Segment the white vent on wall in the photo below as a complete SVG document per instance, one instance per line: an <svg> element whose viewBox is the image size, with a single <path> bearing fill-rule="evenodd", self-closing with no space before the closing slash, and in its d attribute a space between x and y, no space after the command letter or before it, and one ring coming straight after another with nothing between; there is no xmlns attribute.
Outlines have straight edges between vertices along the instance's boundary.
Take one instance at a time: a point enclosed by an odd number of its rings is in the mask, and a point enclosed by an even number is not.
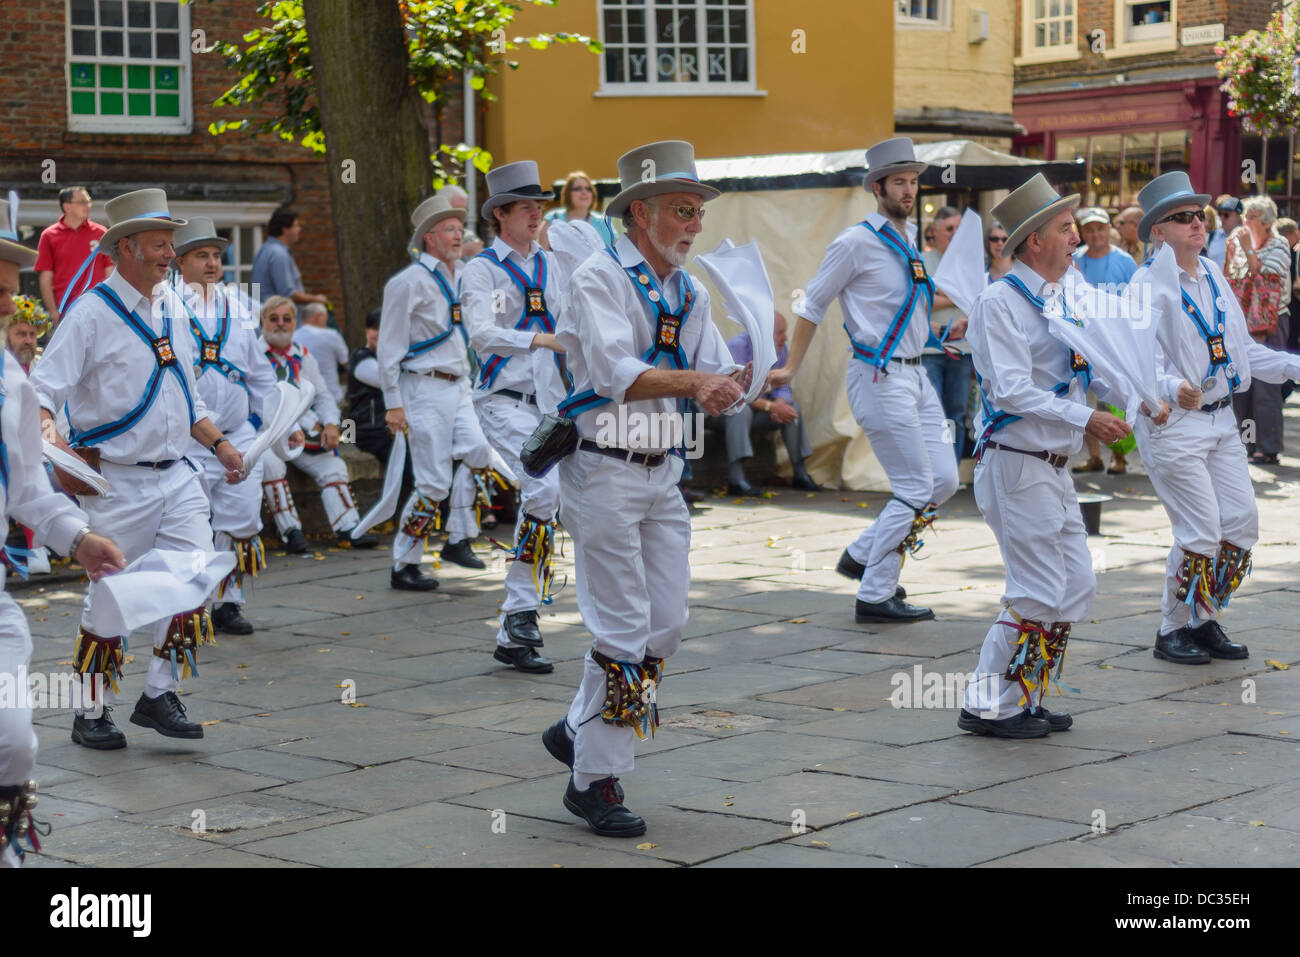
<svg viewBox="0 0 1300 957"><path fill-rule="evenodd" d="M985 42L989 37L989 12L979 9L971 9L969 16L969 24L968 43L977 44Z"/></svg>

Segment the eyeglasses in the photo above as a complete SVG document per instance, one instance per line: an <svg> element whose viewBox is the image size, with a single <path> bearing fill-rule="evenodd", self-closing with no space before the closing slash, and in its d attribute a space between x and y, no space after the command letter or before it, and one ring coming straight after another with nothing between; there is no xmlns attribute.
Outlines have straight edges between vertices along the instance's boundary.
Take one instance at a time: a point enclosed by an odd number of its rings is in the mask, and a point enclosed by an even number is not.
<svg viewBox="0 0 1300 957"><path fill-rule="evenodd" d="M698 217L702 224L705 213L704 208L685 204L659 203L662 208L670 208L674 210L679 220L685 222L689 222Z"/></svg>
<svg viewBox="0 0 1300 957"><path fill-rule="evenodd" d="M993 236L989 237L989 244L1001 244L1006 242L1008 238L1007 236Z"/></svg>
<svg viewBox="0 0 1300 957"><path fill-rule="evenodd" d="M1159 221L1159 224L1171 222L1175 222L1182 225L1190 225L1194 220L1205 221L1206 217L1204 210L1198 208L1197 210L1185 211L1172 214Z"/></svg>
<svg viewBox="0 0 1300 957"><path fill-rule="evenodd" d="M589 193L593 191L591 187L589 186L578 184L570 186L570 192L580 192Z"/></svg>

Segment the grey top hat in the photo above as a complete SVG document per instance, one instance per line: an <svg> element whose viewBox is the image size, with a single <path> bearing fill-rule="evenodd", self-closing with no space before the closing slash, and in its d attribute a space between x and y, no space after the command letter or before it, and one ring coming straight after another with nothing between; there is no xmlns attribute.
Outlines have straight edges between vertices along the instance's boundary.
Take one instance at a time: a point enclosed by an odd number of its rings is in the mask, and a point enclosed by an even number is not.
<svg viewBox="0 0 1300 957"><path fill-rule="evenodd" d="M1144 242L1150 241L1150 228L1165 217L1171 210L1183 205L1207 206L1212 200L1211 195L1195 193L1186 171L1173 171L1156 177L1139 192L1137 203L1145 212L1138 226L1139 238Z"/></svg>
<svg viewBox="0 0 1300 957"><path fill-rule="evenodd" d="M187 224L186 220L174 218L169 213L165 191L158 188L149 188L126 193L110 200L104 205L111 225L100 239L100 250L107 253L114 248L119 239L144 231L161 229L174 230Z"/></svg>
<svg viewBox="0 0 1300 957"><path fill-rule="evenodd" d="M466 221L467 213L465 209L453 207L448 196L435 194L421 202L410 216L418 246L422 248L423 244L420 238L439 222L447 218L458 218L462 224Z"/></svg>
<svg viewBox="0 0 1300 957"><path fill-rule="evenodd" d="M495 168L486 174L486 181L490 195L481 208L482 219L492 220L491 210L514 201L523 199L542 200L550 200L554 198L554 193L541 187L537 164L533 161L519 161Z"/></svg>
<svg viewBox="0 0 1300 957"><path fill-rule="evenodd" d="M0 261L14 262L21 268L30 268L36 263L37 252L21 244L17 230L18 194L11 190L8 195L8 202L0 205Z"/></svg>
<svg viewBox="0 0 1300 957"><path fill-rule="evenodd" d="M215 246L222 252L228 247L229 241L217 235L213 222L210 218L196 216L189 220L186 225L176 230L173 241L176 256L180 256L196 248L204 246Z"/></svg>
<svg viewBox="0 0 1300 957"><path fill-rule="evenodd" d="M868 170L864 179L864 188L869 189L872 183L891 174L903 172L920 172L926 169L928 164L916 160L913 141L907 137L896 137L879 142L866 150L866 159Z"/></svg>
<svg viewBox="0 0 1300 957"><path fill-rule="evenodd" d="M643 200L656 195L678 192L690 192L701 196L703 202L720 196L720 190L700 183L696 169L693 144L685 141L671 140L646 144L624 154L617 160L620 179L620 193L607 205L606 212L611 219L622 217L633 200Z"/></svg>
<svg viewBox="0 0 1300 957"><path fill-rule="evenodd" d="M1051 185L1042 173L1037 173L993 208L992 215L1009 232L1005 249L1014 251L1031 233L1040 228L1059 213L1078 204L1080 197L1078 193L1061 196Z"/></svg>

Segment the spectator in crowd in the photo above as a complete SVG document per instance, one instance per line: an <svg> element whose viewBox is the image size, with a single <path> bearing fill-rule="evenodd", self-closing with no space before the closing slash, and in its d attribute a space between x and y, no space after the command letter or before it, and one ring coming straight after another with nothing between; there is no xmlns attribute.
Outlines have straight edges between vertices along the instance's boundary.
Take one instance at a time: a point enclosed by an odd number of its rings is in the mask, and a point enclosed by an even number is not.
<svg viewBox="0 0 1300 957"><path fill-rule="evenodd" d="M1300 314L1300 265L1297 261L1297 246L1300 242L1300 224L1288 217L1277 220L1277 227L1279 232L1287 242L1290 249L1290 290L1289 325L1287 339L1287 352L1300 352L1300 319L1296 319ZM1292 386L1288 383L1282 386L1283 398L1289 397Z"/></svg>
<svg viewBox="0 0 1300 957"><path fill-rule="evenodd" d="M1116 245L1130 256L1135 262L1140 264L1145 261L1145 245L1138 236L1138 225L1143 215L1142 209L1136 206L1131 206L1124 209L1115 219L1115 226L1120 234L1120 240Z"/></svg>
<svg viewBox="0 0 1300 957"><path fill-rule="evenodd" d="M812 451L804 430L801 410L788 384L773 389L761 395L733 416L709 416L708 427L725 431L729 467L728 495L756 496L762 491L750 485L745 474L745 461L753 455L751 433L781 430L786 449L793 469L792 488L819 492L823 488L815 482L806 470L805 461ZM726 343L734 361L742 368L753 360L752 344L746 332L740 332ZM774 343L776 350L776 368L782 367L788 358L786 318L778 312L774 318Z"/></svg>
<svg viewBox="0 0 1300 957"><path fill-rule="evenodd" d="M1006 248L1008 233L998 222L992 221L985 234L986 272L986 279L989 283L999 278L1009 272L1013 262L1010 250Z"/></svg>
<svg viewBox="0 0 1300 957"><path fill-rule="evenodd" d="M1111 230L1109 217L1104 210L1094 207L1081 209L1076 217L1083 243L1074 253L1074 263L1089 283L1117 293L1125 287L1138 266L1133 257L1123 250L1111 245Z"/></svg>
<svg viewBox="0 0 1300 957"><path fill-rule="evenodd" d="M603 204L595 189L593 182L585 172L575 171L567 175L559 197L559 205L544 215L543 236L550 221L584 221L593 227L607 246L612 246L616 240L613 228L602 212ZM550 246L543 238L542 244Z"/></svg>
<svg viewBox="0 0 1300 957"><path fill-rule="evenodd" d="M297 212L286 206L281 206L272 213L267 228L268 238L254 256L251 273L251 282L257 289L256 297L264 302L273 296L284 296L290 298L296 307L315 302L328 306L328 298L320 294L309 294L304 289L301 274L292 254L292 248L300 242L304 226Z"/></svg>
<svg viewBox="0 0 1300 957"><path fill-rule="evenodd" d="M1214 206L1220 218L1219 227L1209 234L1207 242L1207 254L1210 259L1226 271L1225 261L1227 238L1242 226L1244 206L1241 200L1228 194L1223 194L1216 199Z"/></svg>
<svg viewBox="0 0 1300 957"><path fill-rule="evenodd" d="M29 375L38 355L38 340L50 331L51 323L49 315L34 298L23 295L14 295L13 301L16 311L10 316L6 330L6 347L10 355L17 360L24 373Z"/></svg>
<svg viewBox="0 0 1300 957"><path fill-rule="evenodd" d="M952 440L957 461L961 460L967 433L966 414L973 371L970 349L964 338L967 319L944 293L936 290L930 317L931 330L942 345L927 344L922 351L922 360L927 374L940 400L946 420L951 423L953 434ZM961 214L957 208L946 206L938 210L932 223L933 247L921 254L929 276L934 276L960 222Z"/></svg>
<svg viewBox="0 0 1300 957"><path fill-rule="evenodd" d="M107 231L105 227L88 219L93 204L89 193L84 187L74 186L60 190L59 199L62 214L59 221L43 230L38 243L38 257L35 265L45 310L56 324L61 316L59 308L66 294L68 306L81 294L101 281L112 271L112 262L103 252L95 256L92 263L87 264L92 247L97 247L100 237Z"/></svg>
<svg viewBox="0 0 1300 957"><path fill-rule="evenodd" d="M1203 249L1201 255L1209 257L1209 239L1219 228L1219 220L1217 212L1214 209L1213 205L1208 205L1204 207L1205 221L1206 245Z"/></svg>
<svg viewBox="0 0 1300 957"><path fill-rule="evenodd" d="M447 185L438 190L435 196L447 197L453 208L468 209L468 193L458 185ZM475 234L467 230L463 235L461 261L466 262L478 255L484 250L485 246L482 239ZM411 242L413 260L418 259L423 246L422 237L413 236Z"/></svg>
<svg viewBox="0 0 1300 957"><path fill-rule="evenodd" d="M1276 230L1277 210L1273 200L1266 196L1250 196L1243 204L1243 224L1229 233L1225 246L1226 274L1241 304L1252 338L1264 345L1281 350L1287 345L1289 322L1291 250ZM1283 446L1281 386L1254 379L1248 391L1234 395L1234 407L1252 463L1276 465ZM1254 420L1254 434L1244 423ZM1222 216L1224 205L1218 204Z"/></svg>
<svg viewBox="0 0 1300 957"><path fill-rule="evenodd" d="M327 326L328 312L325 306L318 302L310 302L303 307L301 313L302 325L294 332L293 341L305 347L316 360L323 378L336 403L341 403L344 397L344 390L339 378L341 372L346 374L349 362L349 353L347 345L340 332Z"/></svg>

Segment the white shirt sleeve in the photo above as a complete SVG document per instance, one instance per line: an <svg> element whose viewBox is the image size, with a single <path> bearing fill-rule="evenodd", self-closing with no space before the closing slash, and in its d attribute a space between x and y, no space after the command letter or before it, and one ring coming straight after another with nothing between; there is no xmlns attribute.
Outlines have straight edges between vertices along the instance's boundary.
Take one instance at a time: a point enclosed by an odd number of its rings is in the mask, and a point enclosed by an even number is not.
<svg viewBox="0 0 1300 957"><path fill-rule="evenodd" d="M855 247L847 235L841 235L831 242L816 275L808 286L801 309L796 307L797 314L817 324L821 322L827 309L839 296L847 285L861 270L855 254Z"/></svg>
<svg viewBox="0 0 1300 957"><path fill-rule="evenodd" d="M601 268L588 268L577 271L570 285L569 312L563 325L562 343L567 350L580 353L589 376L592 390L618 404L624 403L626 391L639 376L653 367L641 359L637 350L632 328L627 319L627 306L620 293L626 284L613 281Z"/></svg>
<svg viewBox="0 0 1300 957"><path fill-rule="evenodd" d="M407 281L403 273L399 273L388 281L384 289L376 353L380 379L376 385L383 393L385 405L388 409L401 408L403 403L399 386L400 364L410 346L410 331L414 292L413 284Z"/></svg>
<svg viewBox="0 0 1300 957"><path fill-rule="evenodd" d="M94 342L94 325L89 318L90 310L74 308L60 321L34 370L31 381L41 407L56 415L61 410L81 377L86 364L86 357Z"/></svg>
<svg viewBox="0 0 1300 957"><path fill-rule="evenodd" d="M6 510L9 516L32 529L36 542L47 544L65 556L77 532L88 523L87 516L68 496L55 492L44 469L37 394L20 370L14 370L4 377L11 387L4 406L5 427L16 423L17 428L5 428L9 476ZM12 358L6 357L5 365L17 365Z"/></svg>
<svg viewBox="0 0 1300 957"><path fill-rule="evenodd" d="M316 360L304 350L304 355L301 367L301 373L317 390L311 406L313 412L322 425L338 424L340 420L340 410L322 377Z"/></svg>
<svg viewBox="0 0 1300 957"><path fill-rule="evenodd" d="M494 354L507 357L528 356L535 333L531 330L518 330L514 328L516 316L499 316L495 308L498 298L494 291L492 271L497 268L482 260L476 259L466 265L461 279L461 299L463 319L469 331L471 345L481 358Z"/></svg>
<svg viewBox="0 0 1300 957"><path fill-rule="evenodd" d="M372 356L361 360L352 371L356 379L366 385L382 390L379 361Z"/></svg>

